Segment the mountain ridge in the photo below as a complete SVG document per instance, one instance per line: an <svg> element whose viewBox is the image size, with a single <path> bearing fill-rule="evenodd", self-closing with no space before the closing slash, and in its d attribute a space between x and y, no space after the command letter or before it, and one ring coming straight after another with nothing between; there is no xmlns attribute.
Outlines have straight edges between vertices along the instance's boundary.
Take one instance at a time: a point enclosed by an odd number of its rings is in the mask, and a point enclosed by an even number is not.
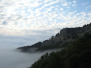
<svg viewBox="0 0 91 68"><path fill-rule="evenodd" d="M82 27L68 28L64 28L61 30L60 31L60 32L56 34L56 35L51 37L49 40L45 40L42 42L38 42L30 46L25 46L17 48L18 49L23 52L32 52L43 51L53 49L64 48L66 45L67 44L70 42L71 42L79 38L80 37L82 37L86 32L91 34L91 23L86 25L85 25Z"/></svg>

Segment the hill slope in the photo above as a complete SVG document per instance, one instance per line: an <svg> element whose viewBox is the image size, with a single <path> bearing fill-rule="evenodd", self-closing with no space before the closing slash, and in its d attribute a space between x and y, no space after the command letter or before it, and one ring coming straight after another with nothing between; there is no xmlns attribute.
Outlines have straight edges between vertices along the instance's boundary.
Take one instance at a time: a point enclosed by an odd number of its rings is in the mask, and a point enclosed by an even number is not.
<svg viewBox="0 0 91 68"><path fill-rule="evenodd" d="M89 24L83 26L83 27L69 28L65 28L63 29L58 33L54 36L52 36L49 40L45 40L42 42L38 42L30 46L27 46L16 48L24 52L31 52L42 51L52 49L56 49L66 47L66 45L70 42L74 41L80 37L82 37L87 31L87 33L91 33L91 23Z"/></svg>
<svg viewBox="0 0 91 68"><path fill-rule="evenodd" d="M90 62L91 58L91 34L87 34L87 32L85 35L72 43L65 49L64 49L59 52L53 52L49 54L47 52L45 55L41 56L41 57L38 61L34 62L34 65L33 63L31 67L28 68L91 68L91 60Z"/></svg>

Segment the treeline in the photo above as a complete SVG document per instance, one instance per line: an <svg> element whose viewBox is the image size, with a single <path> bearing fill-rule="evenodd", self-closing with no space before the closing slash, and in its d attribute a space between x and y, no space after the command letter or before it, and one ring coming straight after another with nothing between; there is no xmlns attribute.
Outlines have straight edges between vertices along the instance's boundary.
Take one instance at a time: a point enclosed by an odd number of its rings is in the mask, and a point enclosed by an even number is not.
<svg viewBox="0 0 91 68"><path fill-rule="evenodd" d="M41 58L37 61L33 63L35 64L30 65L32 66L28 68L91 68L91 60L90 62L91 58L91 34L86 33L84 36L73 42L69 44L67 48L63 49L59 52L53 52L49 54L47 52L45 55L41 56Z"/></svg>

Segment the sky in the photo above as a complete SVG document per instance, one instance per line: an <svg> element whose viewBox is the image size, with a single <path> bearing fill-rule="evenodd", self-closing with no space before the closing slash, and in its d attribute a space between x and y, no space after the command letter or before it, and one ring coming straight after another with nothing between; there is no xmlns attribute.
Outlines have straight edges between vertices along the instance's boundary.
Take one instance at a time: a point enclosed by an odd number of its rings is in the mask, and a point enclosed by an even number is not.
<svg viewBox="0 0 91 68"><path fill-rule="evenodd" d="M76 27L80 27L91 22L91 1L89 0L0 0L0 47L3 46L21 46L30 45L35 43L39 41L42 41L48 39L53 35L54 35L60 31L61 29L66 28Z"/></svg>

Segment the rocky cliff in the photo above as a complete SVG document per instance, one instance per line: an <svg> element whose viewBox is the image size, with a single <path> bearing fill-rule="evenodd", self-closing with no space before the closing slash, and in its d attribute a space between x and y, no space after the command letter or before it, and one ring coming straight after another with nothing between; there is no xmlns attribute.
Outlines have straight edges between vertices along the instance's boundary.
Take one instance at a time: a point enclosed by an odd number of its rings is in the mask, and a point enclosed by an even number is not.
<svg viewBox="0 0 91 68"><path fill-rule="evenodd" d="M85 25L82 27L69 28L65 28L59 31L61 32L57 33L54 37L53 35L49 40L44 40L43 42L39 42L34 44L30 46L19 47L18 49L24 52L31 52L42 51L52 49L56 49L65 47L67 43L68 44L70 42L71 42L79 38L80 37L82 37L87 31L87 33L91 33L91 23L86 25Z"/></svg>

